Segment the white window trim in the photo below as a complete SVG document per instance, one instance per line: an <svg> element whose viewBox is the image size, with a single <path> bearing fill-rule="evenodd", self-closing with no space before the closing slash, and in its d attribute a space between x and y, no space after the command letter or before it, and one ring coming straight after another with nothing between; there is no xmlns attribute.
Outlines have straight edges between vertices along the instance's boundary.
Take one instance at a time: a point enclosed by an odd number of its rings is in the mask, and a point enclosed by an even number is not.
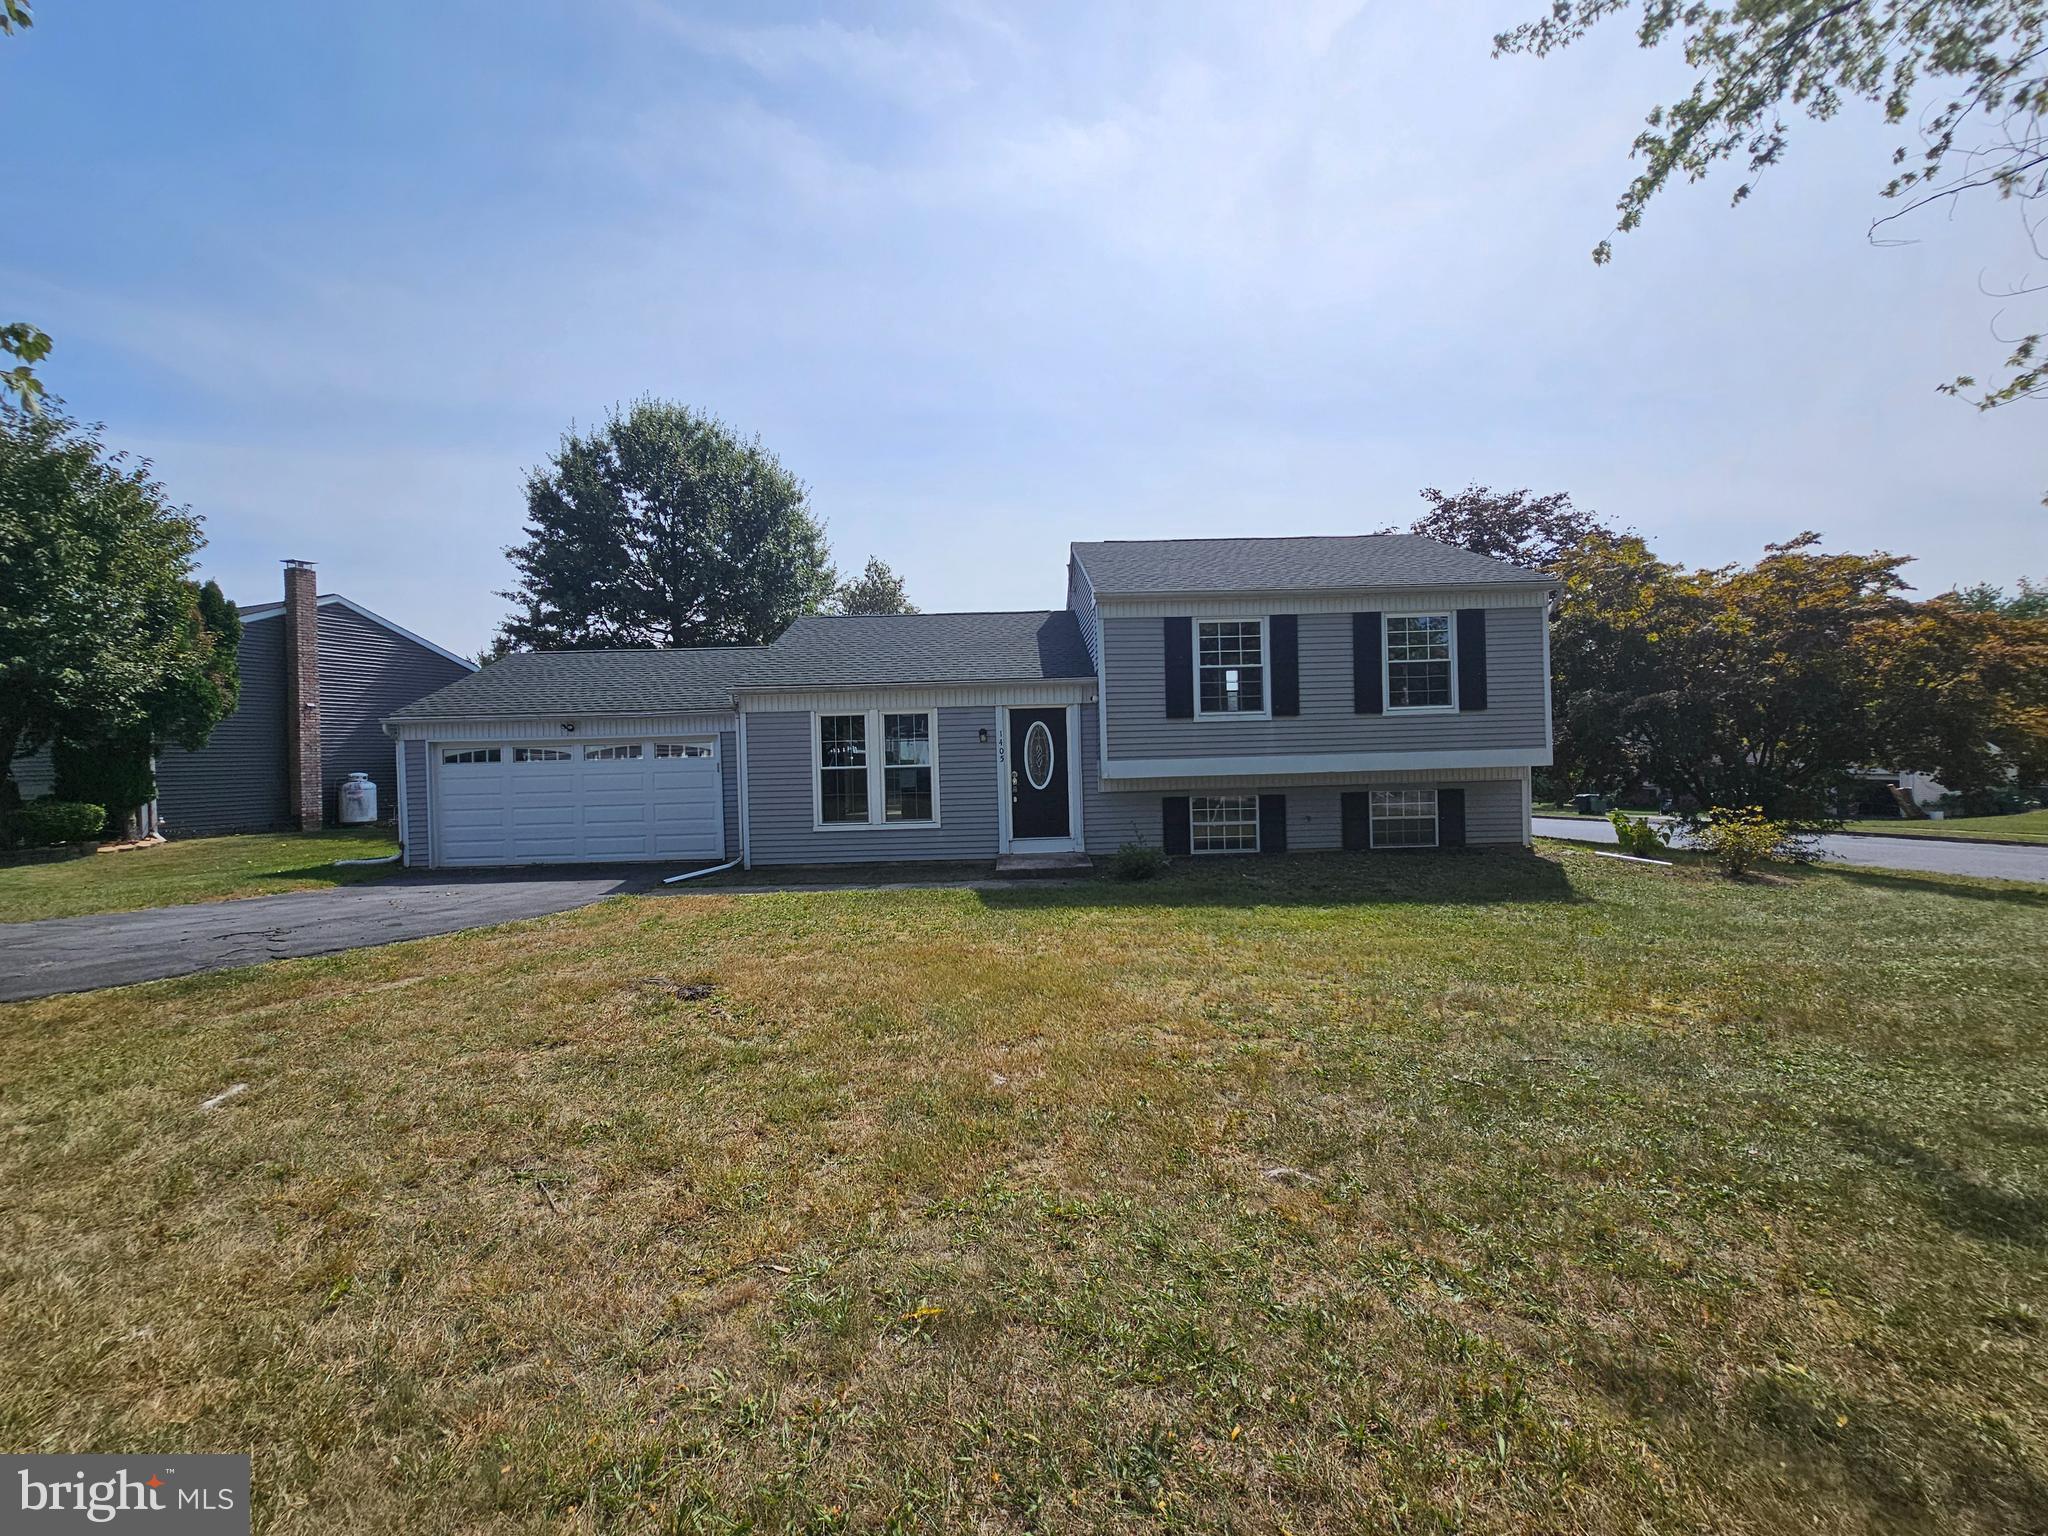
<svg viewBox="0 0 2048 1536"><path fill-rule="evenodd" d="M1246 613L1233 615L1207 615L1192 620L1191 648L1192 654L1193 717L1197 720L1270 720L1272 704L1272 664L1269 621L1267 615ZM1203 625L1255 623L1259 627L1262 683L1262 708L1257 711L1205 711L1202 707L1202 689L1201 630Z"/></svg>
<svg viewBox="0 0 2048 1536"><path fill-rule="evenodd" d="M1191 856L1232 856L1262 852L1262 835L1260 797L1256 792L1213 791L1189 796L1189 848ZM1214 800L1219 799L1250 799L1252 806L1252 845L1248 848L1221 848L1197 849L1195 845L1195 805L1198 800Z"/></svg>
<svg viewBox="0 0 2048 1536"><path fill-rule="evenodd" d="M1382 691L1382 713L1409 715L1454 714L1459 712L1457 623L1455 611L1386 612L1381 615ZM1444 705L1400 706L1393 705L1391 690L1391 663L1389 625L1396 620L1411 620L1421 618L1443 618L1446 622L1449 645L1448 663L1449 667L1450 702Z"/></svg>
<svg viewBox="0 0 2048 1536"><path fill-rule="evenodd" d="M811 712L810 736L811 758L808 770L812 789L814 832L837 833L911 828L928 829L941 826L940 781L940 711L936 706L915 708L831 709ZM925 715L930 721L932 812L930 819L889 821L886 815L883 715ZM867 754L868 821L826 823L822 818L822 749L821 720L826 715L852 715L864 717Z"/></svg>
<svg viewBox="0 0 2048 1536"><path fill-rule="evenodd" d="M1430 850L1441 848L1441 815L1440 786L1385 786L1368 790L1367 820L1369 849L1380 850L1377 838L1377 823L1379 819L1374 813L1373 796L1382 793L1408 794L1415 793L1427 793L1431 798L1432 841L1427 844L1404 844L1384 850L1393 852Z"/></svg>

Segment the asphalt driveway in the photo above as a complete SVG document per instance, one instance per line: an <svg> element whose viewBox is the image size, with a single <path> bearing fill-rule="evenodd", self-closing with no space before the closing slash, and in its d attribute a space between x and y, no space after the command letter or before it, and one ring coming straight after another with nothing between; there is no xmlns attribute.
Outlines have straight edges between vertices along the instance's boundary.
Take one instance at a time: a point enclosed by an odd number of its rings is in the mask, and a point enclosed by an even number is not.
<svg viewBox="0 0 2048 1536"><path fill-rule="evenodd" d="M543 872L497 871L458 876L396 877L386 882L209 903L0 925L0 1003L113 986L433 936L576 908L616 894L650 889L665 871L550 870Z"/></svg>
<svg viewBox="0 0 2048 1536"><path fill-rule="evenodd" d="M1927 837L1838 834L1818 838L1824 862L1902 871L1927 871L1972 876L2048 883L2048 847L2019 844L1972 843ZM1533 831L1539 836L1613 845L1616 841L1614 830L1605 820L1538 817L1533 819Z"/></svg>

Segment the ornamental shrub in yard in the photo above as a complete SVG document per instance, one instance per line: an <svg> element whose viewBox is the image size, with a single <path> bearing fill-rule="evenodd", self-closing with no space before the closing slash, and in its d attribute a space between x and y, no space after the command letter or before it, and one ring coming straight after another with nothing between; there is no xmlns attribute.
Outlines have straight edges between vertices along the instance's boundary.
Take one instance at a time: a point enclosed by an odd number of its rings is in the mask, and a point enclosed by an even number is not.
<svg viewBox="0 0 2048 1536"><path fill-rule="evenodd" d="M44 798L24 804L10 819L10 842L19 847L37 848L96 839L105 825L107 812L101 805Z"/></svg>
<svg viewBox="0 0 2048 1536"><path fill-rule="evenodd" d="M1668 853L1669 834L1645 818L1632 816L1620 810L1609 812L1609 820L1616 833L1617 842L1622 852L1631 856L1655 858Z"/></svg>
<svg viewBox="0 0 2048 1536"><path fill-rule="evenodd" d="M1818 858L1818 849L1810 837L1785 822L1768 819L1759 806L1714 808L1687 826L1687 840L1707 853L1724 873L1732 877L1744 876L1760 863L1773 860L1808 863Z"/></svg>

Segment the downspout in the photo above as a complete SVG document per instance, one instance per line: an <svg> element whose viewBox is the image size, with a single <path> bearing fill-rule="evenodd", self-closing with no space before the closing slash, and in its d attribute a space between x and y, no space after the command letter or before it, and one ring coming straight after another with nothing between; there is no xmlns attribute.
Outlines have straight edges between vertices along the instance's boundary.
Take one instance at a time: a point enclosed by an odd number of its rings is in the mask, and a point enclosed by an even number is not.
<svg viewBox="0 0 2048 1536"><path fill-rule="evenodd" d="M746 724L746 714L743 702L737 706L736 750L738 754L737 775L740 828L740 861L745 868L751 870L751 837Z"/></svg>
<svg viewBox="0 0 2048 1536"><path fill-rule="evenodd" d="M717 866L687 872L664 878L663 884L671 885L732 869L741 863L741 859L735 858Z"/></svg>

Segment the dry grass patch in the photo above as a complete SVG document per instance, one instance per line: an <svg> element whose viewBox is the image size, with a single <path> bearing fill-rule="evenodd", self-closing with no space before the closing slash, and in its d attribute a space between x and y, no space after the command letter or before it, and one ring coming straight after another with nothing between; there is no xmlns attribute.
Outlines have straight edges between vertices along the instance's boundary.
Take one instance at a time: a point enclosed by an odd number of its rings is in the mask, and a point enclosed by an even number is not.
<svg viewBox="0 0 2048 1536"><path fill-rule="evenodd" d="M1813 872L1771 888L1612 865L1575 850L1541 856L1214 863L1142 888L639 897L492 931L0 1010L0 1441L18 1449L253 1448L260 1528L279 1530L1702 1530L2023 1529L2048 1523L2040 1299L2048 1290L2045 891L1937 879ZM242 1080L250 1090L209 1112L199 1102Z"/></svg>

